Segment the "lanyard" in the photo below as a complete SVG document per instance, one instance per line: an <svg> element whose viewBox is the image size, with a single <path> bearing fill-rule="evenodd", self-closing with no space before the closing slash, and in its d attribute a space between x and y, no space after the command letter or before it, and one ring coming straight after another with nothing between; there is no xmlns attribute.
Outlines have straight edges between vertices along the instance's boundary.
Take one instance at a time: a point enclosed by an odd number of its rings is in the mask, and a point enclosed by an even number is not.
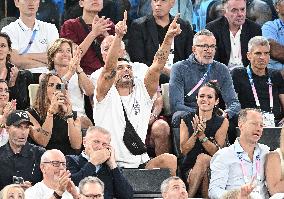
<svg viewBox="0 0 284 199"><path fill-rule="evenodd" d="M239 152L237 152L237 157L239 158L242 171L244 178L246 184L250 183L250 181L248 176L248 172L244 164L242 154ZM256 167L255 165L256 170L255 175L257 180L261 180L257 178L260 178L260 156L259 152L257 156L256 157L256 162L255 160Z"/></svg>
<svg viewBox="0 0 284 199"><path fill-rule="evenodd" d="M23 55L21 54L26 54L30 48L35 38L37 30L35 29L34 29L30 40L27 46L20 54Z"/></svg>
<svg viewBox="0 0 284 199"><path fill-rule="evenodd" d="M250 84L251 84L251 86L253 94L256 104L257 107L260 108L260 104L256 90L256 88L255 88L252 76L252 73L249 66L247 66L247 72ZM272 113L273 107L273 102L272 85L271 79L268 75L269 94L270 103L269 101L271 111Z"/></svg>
<svg viewBox="0 0 284 199"><path fill-rule="evenodd" d="M211 65L213 64L209 64L208 67L207 71L206 72L196 85L192 88L186 96L191 96L201 85L207 77L209 72L210 72L211 68Z"/></svg>

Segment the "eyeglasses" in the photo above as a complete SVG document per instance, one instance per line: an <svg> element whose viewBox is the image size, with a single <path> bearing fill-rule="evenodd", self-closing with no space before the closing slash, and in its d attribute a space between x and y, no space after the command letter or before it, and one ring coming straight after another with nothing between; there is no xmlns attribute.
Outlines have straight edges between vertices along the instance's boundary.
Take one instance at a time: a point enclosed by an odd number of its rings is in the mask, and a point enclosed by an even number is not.
<svg viewBox="0 0 284 199"><path fill-rule="evenodd" d="M205 49L203 50L214 49L215 50L217 48L215 44L214 46L214 44L209 46L208 44L203 44L201 45L195 45L195 46Z"/></svg>
<svg viewBox="0 0 284 199"><path fill-rule="evenodd" d="M86 198L93 199L98 199L103 198L104 194L90 194L86 195L84 194L80 194L82 195L86 197Z"/></svg>
<svg viewBox="0 0 284 199"><path fill-rule="evenodd" d="M66 162L54 161L50 161L48 162L44 162L42 163L48 164L52 164L52 166L56 167L60 167L61 164L63 167L66 167Z"/></svg>

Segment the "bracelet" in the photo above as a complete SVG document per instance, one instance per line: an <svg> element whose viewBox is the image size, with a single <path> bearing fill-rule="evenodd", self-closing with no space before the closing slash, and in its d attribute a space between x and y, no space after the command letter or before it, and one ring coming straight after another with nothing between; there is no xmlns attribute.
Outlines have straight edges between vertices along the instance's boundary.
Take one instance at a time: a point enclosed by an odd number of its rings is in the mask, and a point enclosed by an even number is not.
<svg viewBox="0 0 284 199"><path fill-rule="evenodd" d="M78 75L84 72L83 69L82 71L78 72L80 71L76 71L76 72Z"/></svg>
<svg viewBox="0 0 284 199"><path fill-rule="evenodd" d="M208 141L208 137L204 137L203 139L199 139L199 141L202 143L206 143L204 142Z"/></svg>
<svg viewBox="0 0 284 199"><path fill-rule="evenodd" d="M61 199L63 197L59 195L58 195L54 190L53 195L56 199Z"/></svg>
<svg viewBox="0 0 284 199"><path fill-rule="evenodd" d="M64 116L65 121L66 120L70 118L73 118L73 113L71 113L71 114Z"/></svg>

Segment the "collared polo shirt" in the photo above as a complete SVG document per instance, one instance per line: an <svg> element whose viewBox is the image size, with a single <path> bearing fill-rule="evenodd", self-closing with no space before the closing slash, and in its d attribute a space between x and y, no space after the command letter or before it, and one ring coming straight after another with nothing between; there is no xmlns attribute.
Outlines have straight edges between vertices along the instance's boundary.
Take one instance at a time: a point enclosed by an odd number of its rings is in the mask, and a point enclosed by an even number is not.
<svg viewBox="0 0 284 199"><path fill-rule="evenodd" d="M13 49L17 50L20 55L24 50L25 50L29 43L31 39L33 32L33 31L37 31L34 39L32 44L27 53L46 53L48 49L49 45L50 47L56 39L59 38L59 34L57 29L55 25L50 23L44 22L39 20L35 20L35 24L33 28L32 29L26 26L20 18L19 19L2 28L1 32L4 32L9 35L10 38L12 42L12 49ZM47 68L45 67L39 67L35 68L29 69L32 73L43 73L48 72Z"/></svg>

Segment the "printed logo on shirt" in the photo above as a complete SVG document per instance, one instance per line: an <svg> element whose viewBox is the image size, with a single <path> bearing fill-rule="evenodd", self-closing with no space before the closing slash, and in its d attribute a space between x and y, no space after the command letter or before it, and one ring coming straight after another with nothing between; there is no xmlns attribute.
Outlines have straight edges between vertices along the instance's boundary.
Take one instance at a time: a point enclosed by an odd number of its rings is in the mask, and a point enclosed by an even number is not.
<svg viewBox="0 0 284 199"><path fill-rule="evenodd" d="M140 106L137 100L135 98L133 106L135 116L136 115L140 113Z"/></svg>

